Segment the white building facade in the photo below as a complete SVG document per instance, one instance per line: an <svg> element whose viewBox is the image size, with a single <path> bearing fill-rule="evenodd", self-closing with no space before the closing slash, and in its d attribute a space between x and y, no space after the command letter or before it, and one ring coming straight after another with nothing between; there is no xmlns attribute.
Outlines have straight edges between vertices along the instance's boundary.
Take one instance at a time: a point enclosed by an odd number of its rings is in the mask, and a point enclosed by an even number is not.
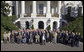
<svg viewBox="0 0 84 52"><path fill-rule="evenodd" d="M70 2L66 1L68 2L64 1L12 1L13 8L11 12L9 13L13 13L11 14L15 13L15 14L18 18L14 23L18 22L19 20L20 24L20 28L23 28L21 29L25 28L29 29L33 24L35 30L36 29L46 29L50 24L51 30L55 29L59 29L61 25L61 21L60 21L62 18L61 14L66 14L67 13L65 8L68 6L66 6L67 4L65 3L70 3ZM75 7L80 5L78 4L74 5ZM80 2L78 1L78 3L82 3ZM71 2L72 4L73 2L74 1ZM71 3L72 6L73 8L73 6ZM81 4L80 6L82 7ZM14 10L15 12L13 12ZM82 13L83 15L83 12Z"/></svg>

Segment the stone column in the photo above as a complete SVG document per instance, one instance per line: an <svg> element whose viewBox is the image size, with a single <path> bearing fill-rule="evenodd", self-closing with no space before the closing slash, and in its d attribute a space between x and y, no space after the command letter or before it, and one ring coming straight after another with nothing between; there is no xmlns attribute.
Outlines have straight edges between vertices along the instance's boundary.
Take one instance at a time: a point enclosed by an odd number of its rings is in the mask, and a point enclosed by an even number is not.
<svg viewBox="0 0 84 52"><path fill-rule="evenodd" d="M57 14L57 8L56 6L56 11L55 11Z"/></svg>
<svg viewBox="0 0 84 52"><path fill-rule="evenodd" d="M54 8L52 8L52 16L54 13Z"/></svg>
<svg viewBox="0 0 84 52"><path fill-rule="evenodd" d="M58 10L59 18L60 20L61 18L61 1L58 1L58 5L59 11Z"/></svg>
<svg viewBox="0 0 84 52"><path fill-rule="evenodd" d="M18 1L16 1L16 15L18 18Z"/></svg>
<svg viewBox="0 0 84 52"><path fill-rule="evenodd" d="M61 23L61 18L62 20L61 15L61 1L58 1L58 5L59 11L58 12L59 16L59 20L58 29L60 27Z"/></svg>
<svg viewBox="0 0 84 52"><path fill-rule="evenodd" d="M25 1L21 1L21 17L23 18L25 14Z"/></svg>
<svg viewBox="0 0 84 52"><path fill-rule="evenodd" d="M32 6L32 12L31 17L36 17L36 1L33 1Z"/></svg>
<svg viewBox="0 0 84 52"><path fill-rule="evenodd" d="M46 17L50 18L51 16L50 9L51 9L50 5L50 1L47 1L47 10Z"/></svg>
<svg viewBox="0 0 84 52"><path fill-rule="evenodd" d="M44 5L43 13L45 16L46 12L46 7Z"/></svg>
<svg viewBox="0 0 84 52"><path fill-rule="evenodd" d="M81 1L80 0L82 8L81 14L82 12L82 17L83 15L83 4L82 6L83 2Z"/></svg>

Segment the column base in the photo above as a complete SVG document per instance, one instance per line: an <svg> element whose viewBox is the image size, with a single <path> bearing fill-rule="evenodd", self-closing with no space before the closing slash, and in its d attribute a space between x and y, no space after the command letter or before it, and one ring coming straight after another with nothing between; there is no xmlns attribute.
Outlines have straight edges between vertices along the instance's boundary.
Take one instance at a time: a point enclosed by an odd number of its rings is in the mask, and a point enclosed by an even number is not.
<svg viewBox="0 0 84 52"><path fill-rule="evenodd" d="M20 14L20 17L23 18L24 16L24 14Z"/></svg>
<svg viewBox="0 0 84 52"><path fill-rule="evenodd" d="M32 17L34 17L32 18L36 17L36 13L32 13L31 16Z"/></svg>
<svg viewBox="0 0 84 52"><path fill-rule="evenodd" d="M49 13L47 13L46 16L47 18L51 18L51 14Z"/></svg>

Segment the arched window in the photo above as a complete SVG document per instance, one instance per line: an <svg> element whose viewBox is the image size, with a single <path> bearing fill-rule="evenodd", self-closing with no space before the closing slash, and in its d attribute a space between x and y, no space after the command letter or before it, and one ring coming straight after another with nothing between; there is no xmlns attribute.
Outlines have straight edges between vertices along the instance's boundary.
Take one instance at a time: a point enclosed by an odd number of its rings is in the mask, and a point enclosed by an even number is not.
<svg viewBox="0 0 84 52"><path fill-rule="evenodd" d="M69 11L67 11L70 16L71 12L71 7L69 5L68 10Z"/></svg>
<svg viewBox="0 0 84 52"><path fill-rule="evenodd" d="M82 7L78 7L78 16L82 16L82 12L81 14L82 10Z"/></svg>
<svg viewBox="0 0 84 52"><path fill-rule="evenodd" d="M29 22L27 21L25 22L26 28L27 29L29 29Z"/></svg>
<svg viewBox="0 0 84 52"><path fill-rule="evenodd" d="M43 4L39 4L39 14L43 14L43 7L44 5Z"/></svg>
<svg viewBox="0 0 84 52"><path fill-rule="evenodd" d="M40 29L44 29L44 22L43 21L39 21L38 24L38 28Z"/></svg>
<svg viewBox="0 0 84 52"><path fill-rule="evenodd" d="M53 31L54 29L57 30L57 22L55 20L53 23Z"/></svg>

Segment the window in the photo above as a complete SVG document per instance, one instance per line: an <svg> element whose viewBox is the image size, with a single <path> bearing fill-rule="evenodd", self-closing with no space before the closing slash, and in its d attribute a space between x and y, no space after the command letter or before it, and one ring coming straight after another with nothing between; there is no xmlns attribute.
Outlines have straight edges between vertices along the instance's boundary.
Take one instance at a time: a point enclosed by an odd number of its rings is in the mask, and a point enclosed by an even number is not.
<svg viewBox="0 0 84 52"><path fill-rule="evenodd" d="M68 7L68 11L67 11L70 16L71 13L71 7Z"/></svg>
<svg viewBox="0 0 84 52"><path fill-rule="evenodd" d="M16 7L12 6L12 15L15 15L15 8Z"/></svg>
<svg viewBox="0 0 84 52"><path fill-rule="evenodd" d="M39 7L39 14L43 14L43 4L40 4Z"/></svg>
<svg viewBox="0 0 84 52"><path fill-rule="evenodd" d="M81 11L82 13L82 7L78 7L78 16L81 16L82 15Z"/></svg>
<svg viewBox="0 0 84 52"><path fill-rule="evenodd" d="M32 5L30 5L30 13L32 13Z"/></svg>

